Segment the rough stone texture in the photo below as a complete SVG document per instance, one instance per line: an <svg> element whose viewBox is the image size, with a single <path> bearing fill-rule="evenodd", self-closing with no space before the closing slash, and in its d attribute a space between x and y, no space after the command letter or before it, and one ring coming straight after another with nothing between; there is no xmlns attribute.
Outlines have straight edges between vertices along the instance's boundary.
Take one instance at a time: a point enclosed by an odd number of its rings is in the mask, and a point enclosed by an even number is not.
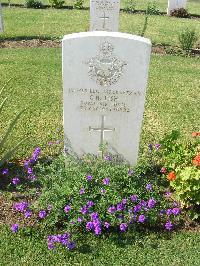
<svg viewBox="0 0 200 266"><path fill-rule="evenodd" d="M118 31L119 23L120 0L90 0L90 31Z"/></svg>
<svg viewBox="0 0 200 266"><path fill-rule="evenodd" d="M84 33L77 33L64 36L63 43L63 69L64 103L64 121L65 149L70 153L74 153L80 156L85 153L99 154L99 145L108 143L108 151L125 159L132 164L136 164L137 160L144 105L149 63L151 50L151 41L141 37L123 33L107 32L86 32Z"/></svg>
<svg viewBox="0 0 200 266"><path fill-rule="evenodd" d="M187 0L168 0L168 4L167 13L169 16L171 12L172 11L176 9L182 8L186 8Z"/></svg>

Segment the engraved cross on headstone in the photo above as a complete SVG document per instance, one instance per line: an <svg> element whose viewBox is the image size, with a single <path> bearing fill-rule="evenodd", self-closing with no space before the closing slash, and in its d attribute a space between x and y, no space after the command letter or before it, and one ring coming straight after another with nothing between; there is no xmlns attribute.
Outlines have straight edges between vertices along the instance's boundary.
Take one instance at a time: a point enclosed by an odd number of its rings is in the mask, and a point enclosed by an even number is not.
<svg viewBox="0 0 200 266"><path fill-rule="evenodd" d="M89 129L90 133L91 131L95 131L100 132L100 145L103 145L104 141L104 133L106 132L110 132L115 131L115 128L106 128L105 125L105 117L106 116L102 115L101 120L101 126L98 128L92 128L90 125Z"/></svg>
<svg viewBox="0 0 200 266"><path fill-rule="evenodd" d="M106 23L106 19L109 19L109 17L105 15L105 10L104 13L102 17L99 18L102 19L103 19L103 29L105 29Z"/></svg>

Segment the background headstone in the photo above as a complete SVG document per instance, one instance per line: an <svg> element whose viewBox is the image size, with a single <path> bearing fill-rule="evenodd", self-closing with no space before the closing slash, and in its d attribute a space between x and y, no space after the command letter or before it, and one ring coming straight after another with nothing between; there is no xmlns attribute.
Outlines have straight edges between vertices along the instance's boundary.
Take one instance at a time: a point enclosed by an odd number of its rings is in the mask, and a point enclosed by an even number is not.
<svg viewBox="0 0 200 266"><path fill-rule="evenodd" d="M3 24L3 20L2 9L1 2L0 4L0 33L3 32L4 29Z"/></svg>
<svg viewBox="0 0 200 266"><path fill-rule="evenodd" d="M64 36L62 45L63 75L64 107L64 121L65 149L69 152L73 152L80 156L85 153L98 154L100 144L108 143L108 147L110 152L124 158L132 164L137 162L138 151L144 106L149 64L151 49L151 41L141 37L123 33L95 31L97 32L77 33Z"/></svg>
<svg viewBox="0 0 200 266"><path fill-rule="evenodd" d="M90 31L118 31L119 23L120 0L90 0Z"/></svg>
<svg viewBox="0 0 200 266"><path fill-rule="evenodd" d="M172 11L176 9L182 8L186 8L187 0L168 0L168 4L167 13L169 16L171 12Z"/></svg>

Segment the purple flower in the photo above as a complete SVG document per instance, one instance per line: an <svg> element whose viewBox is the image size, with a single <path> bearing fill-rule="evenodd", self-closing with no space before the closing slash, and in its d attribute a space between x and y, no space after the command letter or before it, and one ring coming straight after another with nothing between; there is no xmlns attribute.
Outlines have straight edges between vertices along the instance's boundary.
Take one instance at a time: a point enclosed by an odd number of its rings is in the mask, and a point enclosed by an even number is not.
<svg viewBox="0 0 200 266"><path fill-rule="evenodd" d="M25 218L30 218L32 214L33 213L29 210L27 210L26 212L25 210L24 216L25 214Z"/></svg>
<svg viewBox="0 0 200 266"><path fill-rule="evenodd" d="M113 160L112 159L110 155L105 155L104 158L104 160L109 161Z"/></svg>
<svg viewBox="0 0 200 266"><path fill-rule="evenodd" d="M172 213L176 216L180 214L180 209L176 207L172 209Z"/></svg>
<svg viewBox="0 0 200 266"><path fill-rule="evenodd" d="M52 210L53 206L52 205L48 205L47 208L48 212L50 212Z"/></svg>
<svg viewBox="0 0 200 266"><path fill-rule="evenodd" d="M152 191L152 184L150 183L149 182L146 186L146 190L148 191Z"/></svg>
<svg viewBox="0 0 200 266"><path fill-rule="evenodd" d="M168 209L167 208L166 213L168 216L172 214L172 209Z"/></svg>
<svg viewBox="0 0 200 266"><path fill-rule="evenodd" d="M158 150L159 148L160 150L161 144L157 143L159 144L155 144L155 148Z"/></svg>
<svg viewBox="0 0 200 266"><path fill-rule="evenodd" d="M67 213L71 210L71 206L70 205L66 205L64 209L65 213Z"/></svg>
<svg viewBox="0 0 200 266"><path fill-rule="evenodd" d="M142 207L140 206L142 205L136 204L138 205L134 206L133 211L135 213L140 211Z"/></svg>
<svg viewBox="0 0 200 266"><path fill-rule="evenodd" d="M29 174L27 178L32 181L35 181L36 179L36 175L32 174L30 174L30 176Z"/></svg>
<svg viewBox="0 0 200 266"><path fill-rule="evenodd" d="M25 160L24 163L24 168L28 169L30 162L29 160Z"/></svg>
<svg viewBox="0 0 200 266"><path fill-rule="evenodd" d="M40 217L38 218L44 219L47 215L46 211L45 210L41 210L38 215Z"/></svg>
<svg viewBox="0 0 200 266"><path fill-rule="evenodd" d="M100 194L103 194L107 191L105 189L101 188L100 192L102 193Z"/></svg>
<svg viewBox="0 0 200 266"><path fill-rule="evenodd" d="M108 212L111 214L115 213L116 211L116 207L115 206L111 206L108 208Z"/></svg>
<svg viewBox="0 0 200 266"><path fill-rule="evenodd" d="M167 191L165 194L166 198L170 198L172 194L171 192Z"/></svg>
<svg viewBox="0 0 200 266"><path fill-rule="evenodd" d="M93 220L97 220L98 218L99 217L97 212L94 212L90 214L91 219Z"/></svg>
<svg viewBox="0 0 200 266"><path fill-rule="evenodd" d="M17 202L19 203L15 203L13 207L16 211L23 212L28 208L28 203L26 202Z"/></svg>
<svg viewBox="0 0 200 266"><path fill-rule="evenodd" d="M11 231L14 233L16 233L18 231L19 227L19 225L17 224L13 224L11 227Z"/></svg>
<svg viewBox="0 0 200 266"><path fill-rule="evenodd" d="M6 176L7 174L8 176L9 171L7 167L6 169L4 169L2 170L2 174Z"/></svg>
<svg viewBox="0 0 200 266"><path fill-rule="evenodd" d="M137 195L131 195L130 198L131 201L133 202L137 201L137 197L138 199Z"/></svg>
<svg viewBox="0 0 200 266"><path fill-rule="evenodd" d="M90 200L90 202L89 200L86 204L88 208L90 208L96 204L94 202Z"/></svg>
<svg viewBox="0 0 200 266"><path fill-rule="evenodd" d="M93 178L92 175L87 175L86 177L87 181L92 181Z"/></svg>
<svg viewBox="0 0 200 266"><path fill-rule="evenodd" d="M80 224L83 220L83 218L82 217L78 217L77 220Z"/></svg>
<svg viewBox="0 0 200 266"><path fill-rule="evenodd" d="M70 250L73 250L76 246L75 242L70 242L67 244L67 248Z"/></svg>
<svg viewBox="0 0 200 266"><path fill-rule="evenodd" d="M53 145L53 143L54 142L50 141L48 143L49 146Z"/></svg>
<svg viewBox="0 0 200 266"><path fill-rule="evenodd" d="M122 199L122 204L125 205L127 204L127 199L123 198L125 199Z"/></svg>
<svg viewBox="0 0 200 266"><path fill-rule="evenodd" d="M109 185L110 181L111 180L107 177L102 180L102 181L104 185Z"/></svg>
<svg viewBox="0 0 200 266"><path fill-rule="evenodd" d="M140 216L139 214L138 221L138 222L142 223L145 222L146 218L145 216L141 214Z"/></svg>
<svg viewBox="0 0 200 266"><path fill-rule="evenodd" d="M28 167L27 172L29 175L33 174L33 169L30 167Z"/></svg>
<svg viewBox="0 0 200 266"><path fill-rule="evenodd" d="M101 234L101 227L100 226L96 226L94 230L95 234L97 235Z"/></svg>
<svg viewBox="0 0 200 266"><path fill-rule="evenodd" d="M85 189L83 188L81 188L79 194L80 192L80 196L81 195L85 193Z"/></svg>
<svg viewBox="0 0 200 266"><path fill-rule="evenodd" d="M156 200L154 198L150 198L152 199L149 199L147 205L148 205L148 209L149 207L150 209L155 207L156 203Z"/></svg>
<svg viewBox="0 0 200 266"><path fill-rule="evenodd" d="M55 247L54 243L50 242L48 242L47 245L49 250L51 250L55 248Z"/></svg>
<svg viewBox="0 0 200 266"><path fill-rule="evenodd" d="M164 214L164 210L160 210L160 216L163 216Z"/></svg>
<svg viewBox="0 0 200 266"><path fill-rule="evenodd" d="M128 172L128 176L129 176L133 175L134 171L131 169L129 169Z"/></svg>
<svg viewBox="0 0 200 266"><path fill-rule="evenodd" d="M144 200L141 200L139 203L139 205L144 206L148 205L146 204L148 203Z"/></svg>
<svg viewBox="0 0 200 266"><path fill-rule="evenodd" d="M121 225L120 223L120 231L125 232L127 230L128 226L126 223L122 223Z"/></svg>
<svg viewBox="0 0 200 266"><path fill-rule="evenodd" d="M104 227L106 227L108 229L110 227L110 223L106 222L104 223Z"/></svg>
<svg viewBox="0 0 200 266"><path fill-rule="evenodd" d="M167 221L165 225L165 229L170 231L171 229L172 231L173 225L171 221Z"/></svg>
<svg viewBox="0 0 200 266"><path fill-rule="evenodd" d="M151 144L149 144L148 147L151 152L153 148L153 145Z"/></svg>
<svg viewBox="0 0 200 266"><path fill-rule="evenodd" d="M175 207L179 205L178 204L175 200L173 203L174 208Z"/></svg>
<svg viewBox="0 0 200 266"><path fill-rule="evenodd" d="M87 206L82 206L84 207L81 207L80 211L82 214L86 214L88 211Z"/></svg>
<svg viewBox="0 0 200 266"><path fill-rule="evenodd" d="M12 184L16 186L17 185L20 183L20 180L17 176L12 179Z"/></svg>
<svg viewBox="0 0 200 266"><path fill-rule="evenodd" d="M117 204L117 211L123 211L124 209L124 205L122 203L118 203L120 204Z"/></svg>
<svg viewBox="0 0 200 266"><path fill-rule="evenodd" d="M89 231L93 229L94 227L93 222L90 221L86 223L86 229Z"/></svg>

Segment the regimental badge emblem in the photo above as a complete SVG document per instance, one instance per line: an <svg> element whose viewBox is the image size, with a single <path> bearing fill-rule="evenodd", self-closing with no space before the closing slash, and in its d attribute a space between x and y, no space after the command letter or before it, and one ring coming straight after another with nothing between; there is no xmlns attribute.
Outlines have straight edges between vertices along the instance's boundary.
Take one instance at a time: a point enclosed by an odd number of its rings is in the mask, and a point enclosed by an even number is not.
<svg viewBox="0 0 200 266"><path fill-rule="evenodd" d="M88 62L89 67L89 71L88 72L91 79L95 81L100 85L105 87L113 84L117 83L120 78L123 74L124 68L127 64L126 62L121 60L114 55L113 52L114 48L112 44L106 41L101 44L99 54L95 57L91 58Z"/></svg>

